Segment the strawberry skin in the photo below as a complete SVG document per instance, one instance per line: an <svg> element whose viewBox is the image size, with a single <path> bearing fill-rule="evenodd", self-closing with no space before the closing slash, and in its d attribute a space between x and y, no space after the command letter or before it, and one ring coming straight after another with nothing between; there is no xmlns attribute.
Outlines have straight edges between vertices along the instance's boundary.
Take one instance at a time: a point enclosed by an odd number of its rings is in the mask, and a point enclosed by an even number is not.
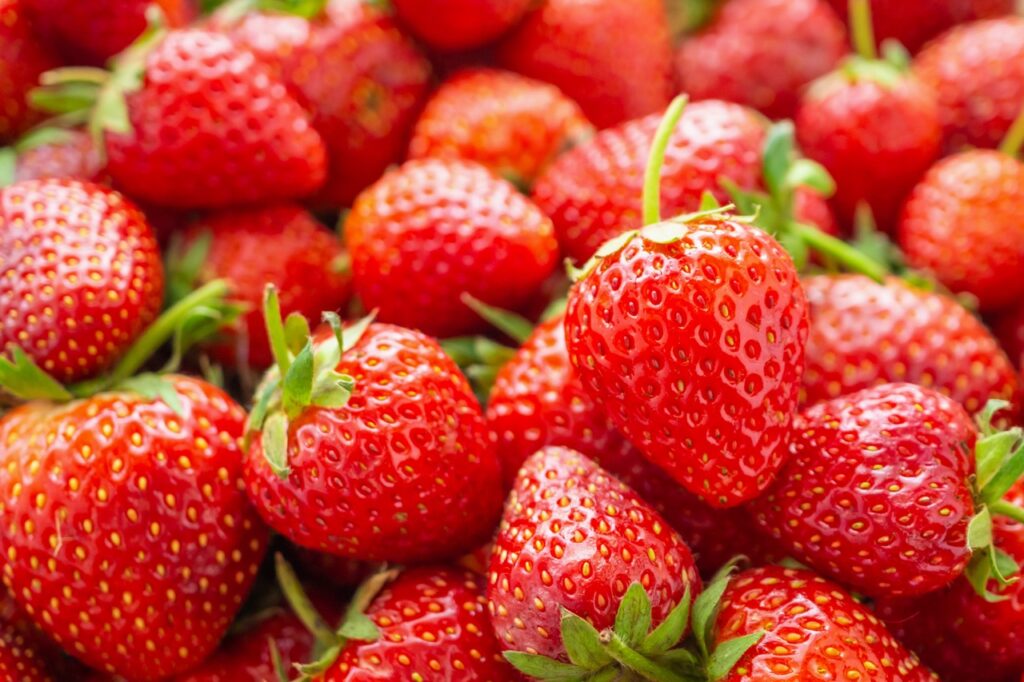
<svg viewBox="0 0 1024 682"><path fill-rule="evenodd" d="M676 69L681 90L695 100L718 98L750 106L775 119L794 116L803 86L834 68L847 51L846 32L840 20L824 0L730 0L722 5L712 23L691 38L684 40L676 55Z"/></svg>
<svg viewBox="0 0 1024 682"><path fill-rule="evenodd" d="M654 510L627 487L584 456L567 448L547 447L529 458L519 473L505 511L492 554L487 592L491 621L502 647L509 650L521 650L566 660L560 632L561 608L568 609L601 630L612 625L619 603L632 581L641 581L653 604L653 622L660 623L690 590L691 596L699 592L701 584L692 557L683 541Z"/></svg>
<svg viewBox="0 0 1024 682"><path fill-rule="evenodd" d="M410 158L433 157L460 158L480 163L495 173L520 186L530 187L541 172L561 153L591 135L593 130L577 104L551 85L502 70L475 68L460 72L443 83L428 103L416 125L409 152Z"/></svg>
<svg viewBox="0 0 1024 682"><path fill-rule="evenodd" d="M322 139L310 124L309 116L270 70L250 52L239 47L226 35L199 29L184 29L170 32L146 57L143 88L127 96L132 133L107 133L108 169L116 185L131 196L169 207L208 208L306 196L321 186L326 176L326 155Z"/></svg>
<svg viewBox="0 0 1024 682"><path fill-rule="evenodd" d="M450 52L479 47L496 39L515 24L533 4L531 0L394 0L394 9L398 19L418 38L437 51Z"/></svg>
<svg viewBox="0 0 1024 682"><path fill-rule="evenodd" d="M659 111L668 105L672 92L671 45L664 7L661 0L635 0L626 4L616 0L548 0L528 14L515 30L499 45L497 57L500 66L558 86L566 95L579 103L588 119L601 129Z"/></svg>
<svg viewBox="0 0 1024 682"><path fill-rule="evenodd" d="M7 559L2 581L42 629L77 657L96 668L141 681L162 679L200 663L217 645L251 586L267 542L266 531L242 492L240 439L244 420L244 411L219 389L196 379L168 376L182 408L181 417L164 403L127 393L108 393L58 406L31 402L8 413L0 422L0 503L0 522L8 531L0 537L0 550Z"/></svg>
<svg viewBox="0 0 1024 682"><path fill-rule="evenodd" d="M503 309L516 310L527 304L556 267L557 247L550 220L510 184L476 164L457 160L424 159L411 161L389 173L360 196L346 220L344 234L351 255L356 291L367 309L377 309L379 320L414 328L441 338L485 329L486 323L459 299L465 292L484 302Z"/></svg>
<svg viewBox="0 0 1024 682"><path fill-rule="evenodd" d="M906 649L898 642L877 617L840 587L809 571L772 567L747 570L732 578L724 594L714 627L715 639L731 638L764 630L766 634L746 653L720 682L776 682L806 680L859 680L874 682L931 682L937 679Z"/></svg>
<svg viewBox="0 0 1024 682"><path fill-rule="evenodd" d="M982 310L989 311L1011 306L1024 299L1024 279L1007 274L1024 272L1024 222L1020 221L1019 208L1024 201L1024 164L1009 155L990 150L973 150L948 157L935 165L914 189L905 206L899 224L898 241L910 265L933 273L939 281L954 292L965 292L974 296Z"/></svg>
<svg viewBox="0 0 1024 682"><path fill-rule="evenodd" d="M33 31L30 19L26 16L24 0L0 0L0 101L4 102L0 116L0 142L10 142L38 119L38 115L29 107L26 97L29 91L37 85L41 74L60 65L58 58L40 41Z"/></svg>
<svg viewBox="0 0 1024 682"><path fill-rule="evenodd" d="M90 135L84 131L68 131L66 139L33 147L19 154L14 175L17 181L51 178L73 179L92 182L100 182L105 180L105 164L98 153Z"/></svg>
<svg viewBox="0 0 1024 682"><path fill-rule="evenodd" d="M972 414L979 412L991 397L1013 401L1019 389L1018 378L1011 364L989 331L968 311L953 300L940 294L916 289L895 278L881 284L859 275L822 275L806 278L803 283L810 306L811 323L806 352L807 365L803 386L804 402L813 403L887 382L912 382L933 388L959 402Z"/></svg>
<svg viewBox="0 0 1024 682"><path fill-rule="evenodd" d="M30 637L13 623L3 621L0 625L0 679L10 682L56 682L56 678L48 671L46 662Z"/></svg>
<svg viewBox="0 0 1024 682"><path fill-rule="evenodd" d="M996 321L994 328L1004 350L1018 368L1024 370L1024 302L1001 315Z"/></svg>
<svg viewBox="0 0 1024 682"><path fill-rule="evenodd" d="M163 293L163 270L156 238L141 211L121 195L104 187L79 181L54 179L22 182L0 190L0 276L0 306L5 313L0 321L0 345L5 351L17 345L43 369L60 381L72 382L94 375L118 359L160 309Z"/></svg>
<svg viewBox="0 0 1024 682"><path fill-rule="evenodd" d="M733 507L763 492L783 461L804 364L804 346L807 335L807 303L791 258L773 238L758 229L727 216L700 217L687 222L650 225L613 248L570 291L565 320L569 356L587 391L605 408L613 424L651 460L691 492L715 507Z"/></svg>

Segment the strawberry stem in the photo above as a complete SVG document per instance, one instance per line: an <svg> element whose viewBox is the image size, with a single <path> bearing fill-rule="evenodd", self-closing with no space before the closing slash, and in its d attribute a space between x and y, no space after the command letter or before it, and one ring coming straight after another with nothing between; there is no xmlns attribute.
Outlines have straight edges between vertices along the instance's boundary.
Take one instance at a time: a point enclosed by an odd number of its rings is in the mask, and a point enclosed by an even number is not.
<svg viewBox="0 0 1024 682"><path fill-rule="evenodd" d="M672 134L686 107L688 99L686 95L680 95L673 100L666 110L653 139L649 157L645 172L642 203L642 217L644 225L661 222L660 180L665 153Z"/></svg>
<svg viewBox="0 0 1024 682"><path fill-rule="evenodd" d="M865 275L878 282L882 282L889 273L886 268L844 241L831 236L812 226L806 225L792 220L785 229L800 238L812 249L824 255L832 258L847 270Z"/></svg>
<svg viewBox="0 0 1024 682"><path fill-rule="evenodd" d="M688 682L689 678L655 662L631 648L619 635L612 631L606 631L601 634L601 642L604 646L605 652L625 668L632 671L647 680L651 680L655 682Z"/></svg>
<svg viewBox="0 0 1024 682"><path fill-rule="evenodd" d="M1024 106L1023 106L1007 132L999 147L999 151L1012 157L1017 158L1022 146L1024 143Z"/></svg>
<svg viewBox="0 0 1024 682"><path fill-rule="evenodd" d="M852 42L858 55L865 59L872 60L878 59L869 0L850 0L849 9L849 20Z"/></svg>

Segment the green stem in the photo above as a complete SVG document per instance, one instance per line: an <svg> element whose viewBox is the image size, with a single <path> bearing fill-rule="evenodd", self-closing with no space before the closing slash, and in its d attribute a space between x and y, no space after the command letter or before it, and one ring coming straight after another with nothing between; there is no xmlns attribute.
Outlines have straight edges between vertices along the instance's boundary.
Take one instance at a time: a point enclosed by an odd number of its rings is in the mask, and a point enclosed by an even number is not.
<svg viewBox="0 0 1024 682"><path fill-rule="evenodd" d="M881 283L889 273L886 268L845 242L829 235L814 227L796 222L790 222L786 229L801 238L812 249L820 252L824 255L832 258L847 270L865 275Z"/></svg>
<svg viewBox="0 0 1024 682"><path fill-rule="evenodd" d="M605 647L605 651L622 666L653 682L687 682L688 678L647 658L630 647L614 632L607 631L602 633L601 640Z"/></svg>
<svg viewBox="0 0 1024 682"><path fill-rule="evenodd" d="M992 514L1003 516L1024 524L1024 509L1021 508L1004 500L1001 500L996 502L989 504L989 508Z"/></svg>
<svg viewBox="0 0 1024 682"><path fill-rule="evenodd" d="M660 123L653 140L644 176L642 217L644 226L661 221L660 208L660 178L666 150L673 131L681 117L688 100L687 95L680 95L673 100L668 107Z"/></svg>
<svg viewBox="0 0 1024 682"><path fill-rule="evenodd" d="M877 50L876 46L869 0L850 0L849 9L849 18L851 38L857 53L865 59L873 60L877 59Z"/></svg>
<svg viewBox="0 0 1024 682"><path fill-rule="evenodd" d="M999 147L999 151L1003 153L1016 158L1024 144L1024 105L1016 117Z"/></svg>
<svg viewBox="0 0 1024 682"><path fill-rule="evenodd" d="M284 323L282 317L278 295L275 286L268 284L264 291L264 317L272 352L281 377L285 377L291 365L291 358L288 347Z"/></svg>

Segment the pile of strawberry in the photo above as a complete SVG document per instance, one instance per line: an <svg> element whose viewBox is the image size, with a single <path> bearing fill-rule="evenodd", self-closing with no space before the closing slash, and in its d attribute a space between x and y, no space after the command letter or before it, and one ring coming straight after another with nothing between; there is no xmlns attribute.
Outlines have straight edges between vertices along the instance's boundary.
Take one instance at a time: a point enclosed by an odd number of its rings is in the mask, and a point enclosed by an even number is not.
<svg viewBox="0 0 1024 682"><path fill-rule="evenodd" d="M585 0L0 0L0 682L718 681L1024 682L1024 161L1024 22L1007 0Z"/></svg>

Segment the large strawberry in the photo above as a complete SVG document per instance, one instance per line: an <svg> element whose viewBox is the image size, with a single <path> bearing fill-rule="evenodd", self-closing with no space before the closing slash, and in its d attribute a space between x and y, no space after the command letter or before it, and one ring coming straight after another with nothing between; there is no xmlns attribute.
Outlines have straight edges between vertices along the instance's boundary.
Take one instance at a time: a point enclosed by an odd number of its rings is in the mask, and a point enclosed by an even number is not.
<svg viewBox="0 0 1024 682"><path fill-rule="evenodd" d="M560 154L590 136L593 130L577 104L551 85L501 70L478 68L460 72L443 83L427 104L416 125L409 151L410 158L431 157L460 158L477 162L520 186L530 187L539 175Z"/></svg>
<svg viewBox="0 0 1024 682"><path fill-rule="evenodd" d="M847 45L842 23L824 0L730 0L722 5L712 23L690 38L684 39L676 55L676 67L681 90L696 100L718 98L750 106L773 118L790 117L795 112L801 91L806 84L832 69L846 53Z"/></svg>
<svg viewBox="0 0 1024 682"><path fill-rule="evenodd" d="M383 177L359 197L344 224L344 234L351 256L356 290L365 307L378 310L379 319L444 337L480 330L482 320L459 299L465 292L482 301L508 310L525 306L556 267L557 247L550 220L508 182L498 178L478 164L458 160L424 159L411 161Z"/></svg>
<svg viewBox="0 0 1024 682"><path fill-rule="evenodd" d="M0 325L0 346L7 357L21 351L59 381L77 381L96 374L117 360L159 311L163 295L163 271L154 232L138 208L116 192L97 185L70 180L25 181L0 190L0 294L0 306L4 311Z"/></svg>
<svg viewBox="0 0 1024 682"><path fill-rule="evenodd" d="M934 388L961 403L971 413L978 413L990 398L1013 400L1019 389L1019 381L1013 367L988 330L955 300L941 294L917 289L896 278L879 283L859 275L823 275L806 278L803 283L809 303L811 324L806 351L807 368L804 374L803 389L805 402L813 403L887 382L911 382Z"/></svg>
<svg viewBox="0 0 1024 682"><path fill-rule="evenodd" d="M14 139L34 122L39 116L28 106L27 93L37 85L41 73L59 66L58 58L42 43L34 32L29 18L25 16L24 0L0 0L0 101L4 102L0 113L0 141L6 142Z"/></svg>
<svg viewBox="0 0 1024 682"><path fill-rule="evenodd" d="M553 83L572 99L578 102L589 119L596 125L603 128L658 111L668 104L672 90L670 38L663 3L659 0L636 0L627 4L616 0L547 0L531 12L498 48L498 61L501 66L533 78Z"/></svg>
<svg viewBox="0 0 1024 682"><path fill-rule="evenodd" d="M398 19L415 35L432 48L445 52L464 50L481 46L497 38L515 24L531 8L532 0L396 0L393 4Z"/></svg>
<svg viewBox="0 0 1024 682"><path fill-rule="evenodd" d="M369 3L358 0L328 0L311 19L272 11L250 13L229 29L232 37L267 63L312 114L312 123L326 144L328 167L326 185L310 200L319 207L337 208L349 205L357 194L379 177L388 166L401 160L413 124L426 96L431 71L428 62L387 16ZM278 8L282 3L264 3Z"/></svg>

